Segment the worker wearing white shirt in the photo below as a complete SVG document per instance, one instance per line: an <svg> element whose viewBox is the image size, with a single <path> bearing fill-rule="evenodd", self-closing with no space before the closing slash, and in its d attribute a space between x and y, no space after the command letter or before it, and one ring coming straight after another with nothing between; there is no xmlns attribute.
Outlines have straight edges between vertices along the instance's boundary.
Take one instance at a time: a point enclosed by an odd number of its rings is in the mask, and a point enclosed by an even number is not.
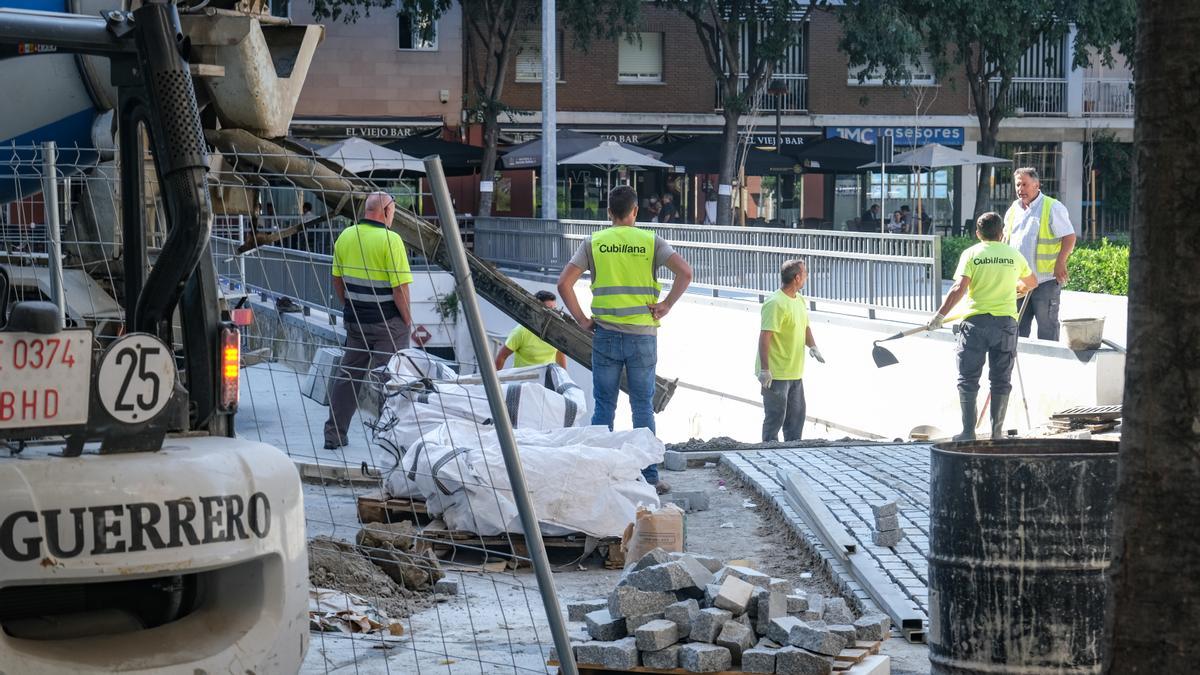
<svg viewBox="0 0 1200 675"><path fill-rule="evenodd" d="M1041 192L1038 174L1034 168L1026 167L1014 170L1014 183L1017 197L1005 215L1004 242L1017 249L1033 267L1039 284L1023 301L1030 304L1021 314L1018 330L1021 337L1029 337L1033 321L1038 320L1038 339L1057 341L1059 337L1059 310L1061 290L1068 280L1067 262L1076 242L1076 235L1066 206Z"/></svg>

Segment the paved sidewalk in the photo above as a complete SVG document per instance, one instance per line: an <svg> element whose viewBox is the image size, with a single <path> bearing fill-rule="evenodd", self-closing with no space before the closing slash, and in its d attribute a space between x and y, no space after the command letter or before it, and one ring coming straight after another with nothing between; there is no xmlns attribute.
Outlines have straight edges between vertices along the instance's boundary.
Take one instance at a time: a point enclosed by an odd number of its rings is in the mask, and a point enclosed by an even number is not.
<svg viewBox="0 0 1200 675"><path fill-rule="evenodd" d="M785 499L783 486L777 477L779 470L801 472L836 517L857 540L859 554L866 554L927 618L928 612L927 567L929 521L929 502L928 491L930 460L928 444L878 444L857 446L801 448L725 454L721 460L731 467L757 491L774 502L803 541L824 559L834 577L847 593L868 606L875 604L849 573L848 567L832 554ZM871 534L874 521L869 503L894 499L899 502L901 527L906 531L906 538L893 549L872 545Z"/></svg>

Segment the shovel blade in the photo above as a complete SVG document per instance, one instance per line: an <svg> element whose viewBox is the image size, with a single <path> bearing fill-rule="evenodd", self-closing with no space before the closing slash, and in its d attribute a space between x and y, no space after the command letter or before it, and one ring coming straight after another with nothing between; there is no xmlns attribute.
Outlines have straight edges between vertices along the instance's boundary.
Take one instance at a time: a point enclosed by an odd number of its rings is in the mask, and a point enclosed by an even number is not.
<svg viewBox="0 0 1200 675"><path fill-rule="evenodd" d="M872 350L872 357L877 368L881 368L892 365L897 364L898 360L889 350L875 343Z"/></svg>

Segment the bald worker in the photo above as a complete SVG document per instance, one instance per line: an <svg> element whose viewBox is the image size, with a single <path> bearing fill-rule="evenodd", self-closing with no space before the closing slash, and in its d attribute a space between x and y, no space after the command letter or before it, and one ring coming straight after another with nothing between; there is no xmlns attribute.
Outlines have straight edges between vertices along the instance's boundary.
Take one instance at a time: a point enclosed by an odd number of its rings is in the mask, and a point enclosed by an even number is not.
<svg viewBox="0 0 1200 675"><path fill-rule="evenodd" d="M362 381L370 370L386 363L391 356L410 345L411 318L409 288L413 280L404 243L398 234L390 230L395 209L395 198L384 192L374 192L367 197L363 221L344 230L335 241L332 268L332 283L334 292L343 305L346 339L344 353L329 391L330 414L324 428L324 449L331 450L347 445L347 432L357 406L357 395Z"/></svg>

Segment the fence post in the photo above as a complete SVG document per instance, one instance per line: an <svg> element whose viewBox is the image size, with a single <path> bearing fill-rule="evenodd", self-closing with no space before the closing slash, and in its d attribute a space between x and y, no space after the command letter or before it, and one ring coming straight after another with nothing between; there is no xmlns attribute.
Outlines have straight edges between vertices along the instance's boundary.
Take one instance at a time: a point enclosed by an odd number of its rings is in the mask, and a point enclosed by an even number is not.
<svg viewBox="0 0 1200 675"><path fill-rule="evenodd" d="M46 225L47 251L51 301L55 304L57 311L56 321L58 330L65 329L65 301L63 285L63 277L56 158L56 142L48 141L42 144L43 174L43 196Z"/></svg>
<svg viewBox="0 0 1200 675"><path fill-rule="evenodd" d="M932 270L930 276L933 288L933 308L930 310L935 312L940 308L942 301L942 285L941 245L940 236L932 235Z"/></svg>
<svg viewBox="0 0 1200 675"><path fill-rule="evenodd" d="M538 583L538 587L553 637L562 673L574 675L578 674L566 626L560 609L554 582L537 516L529 496L522 465L500 383L496 373L465 252L439 156L425 157L426 177L431 187L456 281L459 300L468 328L477 361L477 365L487 396L497 437L524 532L526 544Z"/></svg>

